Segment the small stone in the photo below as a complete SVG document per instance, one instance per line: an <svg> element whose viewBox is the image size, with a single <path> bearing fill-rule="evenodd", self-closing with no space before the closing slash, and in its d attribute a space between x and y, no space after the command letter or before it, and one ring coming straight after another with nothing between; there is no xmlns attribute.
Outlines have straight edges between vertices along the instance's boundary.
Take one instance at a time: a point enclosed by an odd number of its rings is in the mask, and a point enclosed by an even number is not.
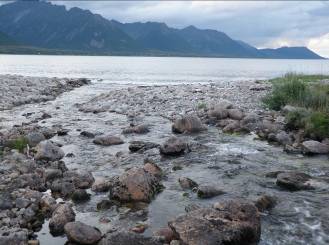
<svg viewBox="0 0 329 245"><path fill-rule="evenodd" d="M261 212L265 212L263 211L269 210L273 208L274 208L277 203L277 201L275 197L267 195L262 195L255 201L255 205L258 209Z"/></svg>
<svg viewBox="0 0 329 245"><path fill-rule="evenodd" d="M187 143L183 141L183 140L176 137L170 137L168 140L163 143L160 147L160 153L164 155L179 155L184 153L187 148Z"/></svg>
<svg viewBox="0 0 329 245"><path fill-rule="evenodd" d="M99 136L95 137L94 141L94 144L106 146L116 145L123 144L124 142L121 138L116 136L110 135L101 135L103 136Z"/></svg>
<svg viewBox="0 0 329 245"><path fill-rule="evenodd" d="M204 198L202 199L211 198L220 195L224 194L225 193L224 191L213 186L203 185L205 186L199 186L197 189L197 194L199 198Z"/></svg>
<svg viewBox="0 0 329 245"><path fill-rule="evenodd" d="M178 181L180 185L183 189L192 189L199 186L198 185L195 181L194 181L189 178L186 177L182 177L178 179Z"/></svg>
<svg viewBox="0 0 329 245"><path fill-rule="evenodd" d="M39 160L54 161L62 159L64 156L65 155L63 150L59 147L53 144L52 142L48 141L42 141L36 146L36 150L37 152L35 156L35 159Z"/></svg>

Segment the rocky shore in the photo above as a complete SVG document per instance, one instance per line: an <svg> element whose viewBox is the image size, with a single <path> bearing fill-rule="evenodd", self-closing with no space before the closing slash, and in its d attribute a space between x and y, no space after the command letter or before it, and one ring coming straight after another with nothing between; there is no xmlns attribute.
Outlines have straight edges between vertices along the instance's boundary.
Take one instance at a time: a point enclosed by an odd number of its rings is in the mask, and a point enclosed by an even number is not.
<svg viewBox="0 0 329 245"><path fill-rule="evenodd" d="M251 81L247 83L155 86L134 86L116 87L83 103L76 101L65 111L58 106L56 100L38 108L47 111L48 116L37 119L28 117L26 122L11 128L3 127L0 132L0 244L39 244L37 235L45 221L49 221L49 236L65 236L70 244L168 244L173 245L256 244L270 238L267 220L281 209L292 212L285 204L285 198L290 197L292 206L299 202L300 195L312 195L312 191L327 190L329 169L324 165L322 170L301 171L298 164L290 166L279 163L269 165L268 161L279 159L287 159L291 157L274 146L258 140L266 140L277 145L283 145L285 150L295 154L328 153L313 144L322 144L324 150L328 148L327 141L317 142L302 138L299 133L286 130L284 112L266 111L261 105L260 100L272 87L266 82ZM34 98L30 100L13 100L1 95L1 102L5 101L3 109L8 109L19 104L42 101L47 90L47 101L61 93L86 84L87 80L34 79L19 77L6 77L5 87L8 95L17 94L19 86L9 86L10 82L19 80L31 89L25 92ZM81 219L79 213L90 212L98 217L97 224ZM329 232L329 223L323 219L320 232ZM271 235L280 237L281 228L278 224ZM161 213L161 225L151 219ZM231 146L235 151L224 149L223 145ZM32 94L32 89L42 85ZM308 156L301 156L306 162ZM47 83L53 86L47 88Z"/></svg>
<svg viewBox="0 0 329 245"><path fill-rule="evenodd" d="M1 86L0 97L0 110L7 110L20 105L33 103L37 103L46 101L53 100L59 95L64 92L66 92L78 87L88 84L90 82L86 79L68 79L50 78L28 77L12 75L0 75Z"/></svg>

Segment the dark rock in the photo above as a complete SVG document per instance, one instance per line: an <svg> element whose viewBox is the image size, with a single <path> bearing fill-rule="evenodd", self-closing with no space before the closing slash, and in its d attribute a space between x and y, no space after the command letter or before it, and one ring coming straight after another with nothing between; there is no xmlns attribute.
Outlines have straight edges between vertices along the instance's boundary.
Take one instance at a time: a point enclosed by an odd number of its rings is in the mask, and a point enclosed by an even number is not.
<svg viewBox="0 0 329 245"><path fill-rule="evenodd" d="M143 152L150 149L157 148L161 145L155 143L142 141L132 141L131 143L130 141L129 150L132 152Z"/></svg>
<svg viewBox="0 0 329 245"><path fill-rule="evenodd" d="M172 131L176 133L197 133L205 130L206 129L199 118L200 117L198 117L194 115L186 115L181 118L175 120L172 126Z"/></svg>
<svg viewBox="0 0 329 245"><path fill-rule="evenodd" d="M89 138L94 138L95 136L96 135L92 133L87 131L83 131L79 134L82 136Z"/></svg>
<svg viewBox="0 0 329 245"><path fill-rule="evenodd" d="M197 189L197 194L199 198L211 198L216 196L221 195L225 193L223 190L216 188L218 187L203 185L205 186L199 186Z"/></svg>
<svg viewBox="0 0 329 245"><path fill-rule="evenodd" d="M87 189L91 187L95 180L91 173L85 170L80 169L82 170L78 170L74 171L74 170L64 172L63 176L65 180L69 180L74 183L75 188L82 189Z"/></svg>
<svg viewBox="0 0 329 245"><path fill-rule="evenodd" d="M255 201L255 205L260 212L264 212L265 210L269 210L275 207L277 203L277 199L275 197L267 195L262 195Z"/></svg>
<svg viewBox="0 0 329 245"><path fill-rule="evenodd" d="M116 203L110 200L103 200L98 203L97 204L97 210L104 210L109 209L113 206L117 204Z"/></svg>
<svg viewBox="0 0 329 245"><path fill-rule="evenodd" d="M63 129L61 128L57 130L57 135L60 136L64 136L68 134L69 130L67 129Z"/></svg>
<svg viewBox="0 0 329 245"><path fill-rule="evenodd" d="M95 244L102 238L102 234L99 230L95 228L80 222L68 222L64 227L65 233L69 241L72 242L80 244L90 245Z"/></svg>
<svg viewBox="0 0 329 245"><path fill-rule="evenodd" d="M228 114L228 117L235 120L240 120L244 117L244 113L239 109L229 109L227 110Z"/></svg>
<svg viewBox="0 0 329 245"><path fill-rule="evenodd" d="M93 142L94 143L100 145L106 146L115 145L123 144L124 142L121 138L116 136L110 135L104 135L100 136L96 136Z"/></svg>
<svg viewBox="0 0 329 245"><path fill-rule="evenodd" d="M168 223L169 226L174 232L183 244L194 245L243 244L245 245L252 244L256 244L260 241L261 227L260 218L256 207L249 203L237 200L234 200L221 203L216 203L213 208L201 208L183 215Z"/></svg>
<svg viewBox="0 0 329 245"><path fill-rule="evenodd" d="M305 190L314 189L311 185L309 181L310 179L311 181L311 176L301 172L284 172L277 175L277 185L285 189L292 191Z"/></svg>
<svg viewBox="0 0 329 245"><path fill-rule="evenodd" d="M63 234L65 224L66 224L75 220L75 214L72 208L67 204L59 204L57 208L55 209L49 222L49 227L51 234L56 235L58 235Z"/></svg>
<svg viewBox="0 0 329 245"><path fill-rule="evenodd" d="M63 175L61 170L57 169L46 169L44 173L45 179L46 182L55 180L56 179L63 177L61 176Z"/></svg>
<svg viewBox="0 0 329 245"><path fill-rule="evenodd" d="M71 196L71 199L76 203L86 202L86 201L90 200L90 194L87 193L85 189L78 189L74 191Z"/></svg>
<svg viewBox="0 0 329 245"><path fill-rule="evenodd" d="M187 143L180 139L176 137L170 137L168 140L163 143L160 147L160 153L164 155L179 155L184 153L187 149Z"/></svg>

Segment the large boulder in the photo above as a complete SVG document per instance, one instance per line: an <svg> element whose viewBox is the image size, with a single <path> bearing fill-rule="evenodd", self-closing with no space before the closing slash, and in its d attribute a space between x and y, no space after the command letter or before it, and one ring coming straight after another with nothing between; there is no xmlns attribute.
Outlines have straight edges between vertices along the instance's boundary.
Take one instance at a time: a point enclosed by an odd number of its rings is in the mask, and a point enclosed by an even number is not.
<svg viewBox="0 0 329 245"><path fill-rule="evenodd" d="M194 115L186 115L181 118L175 120L172 126L172 131L176 133L197 133L202 131L206 129L204 125L202 123L199 117L198 117Z"/></svg>
<svg viewBox="0 0 329 245"><path fill-rule="evenodd" d="M133 168L127 171L120 176L113 179L111 188L110 193L110 198L122 202L150 202L156 193L157 193L161 190L162 186L160 183L160 178L151 171L156 171L155 169L151 170L150 166L146 165L148 166L141 168Z"/></svg>
<svg viewBox="0 0 329 245"><path fill-rule="evenodd" d="M105 146L116 145L123 144L124 142L120 137L111 135L103 135L99 136L96 136L92 143Z"/></svg>
<svg viewBox="0 0 329 245"><path fill-rule="evenodd" d="M313 189L312 185L311 185L310 181L312 177L310 175L300 172L294 171L290 171L292 172L287 172L279 173L277 176L277 182L276 180L277 185L283 188L291 191L306 190Z"/></svg>
<svg viewBox="0 0 329 245"><path fill-rule="evenodd" d="M247 202L235 200L214 204L213 208L202 208L195 210L183 215L168 223L169 227L171 228L182 243L188 245L197 245L242 244L246 245L258 243L260 239L261 229L260 217L257 208L253 205Z"/></svg>
<svg viewBox="0 0 329 245"><path fill-rule="evenodd" d="M49 227L51 234L55 235L59 235L63 234L64 230L64 227L67 223L72 222L75 220L75 214L71 206L70 205L65 203L66 204L59 204L57 208L55 209L49 222Z"/></svg>
<svg viewBox="0 0 329 245"><path fill-rule="evenodd" d="M304 141L302 144L302 149L305 154L328 154L329 152L329 145L314 140L310 140L308 141Z"/></svg>
<svg viewBox="0 0 329 245"><path fill-rule="evenodd" d="M142 235L131 232L123 231L116 231L118 232L109 233L97 244L100 245L162 245L163 243L154 238L142 236Z"/></svg>
<svg viewBox="0 0 329 245"><path fill-rule="evenodd" d="M69 222L64 226L64 230L67 237L69 241L74 243L88 245L96 244L102 237L102 236L101 232L97 229L95 228L80 222Z"/></svg>
<svg viewBox="0 0 329 245"><path fill-rule="evenodd" d="M64 156L65 155L63 150L62 149L51 142L47 140L48 141L43 141L39 143L36 147L36 152L35 159L39 160L54 161L62 159Z"/></svg>
<svg viewBox="0 0 329 245"><path fill-rule="evenodd" d="M168 140L163 143L160 147L160 153L164 155L178 155L182 154L186 151L188 146L186 142L183 141L183 140L176 137L170 137Z"/></svg>

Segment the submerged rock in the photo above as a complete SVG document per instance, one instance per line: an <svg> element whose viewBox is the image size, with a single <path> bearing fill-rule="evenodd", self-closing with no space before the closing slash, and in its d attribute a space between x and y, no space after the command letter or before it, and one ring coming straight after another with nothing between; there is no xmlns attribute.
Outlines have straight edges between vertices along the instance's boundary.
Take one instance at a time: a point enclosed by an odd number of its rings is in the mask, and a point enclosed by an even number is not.
<svg viewBox="0 0 329 245"><path fill-rule="evenodd" d="M132 141L131 143L130 141L129 150L132 152L143 152L150 149L157 148L161 145L155 143L142 141Z"/></svg>
<svg viewBox="0 0 329 245"><path fill-rule="evenodd" d="M328 154L329 152L329 145L317 141L311 140L307 141L304 141L302 144L302 149L305 154Z"/></svg>
<svg viewBox="0 0 329 245"><path fill-rule="evenodd" d="M75 220L75 214L73 210L70 205L66 204L59 204L57 208L55 209L49 222L49 227L51 234L55 235L59 235L63 234L65 224L66 224Z"/></svg>
<svg viewBox="0 0 329 245"><path fill-rule="evenodd" d="M183 215L168 223L169 226L183 243L189 245L202 245L235 244L243 244L245 245L258 243L260 239L261 229L260 217L256 207L249 203L237 200L233 200L214 204L213 208L201 208Z"/></svg>
<svg viewBox="0 0 329 245"><path fill-rule="evenodd" d="M72 193L71 198L75 203L79 203L84 202L90 200L90 194L87 193L85 189L78 189L76 190Z"/></svg>
<svg viewBox="0 0 329 245"><path fill-rule="evenodd" d="M267 195L262 195L255 201L255 205L260 212L264 212L265 210L269 210L275 207L277 203L277 199L275 197Z"/></svg>
<svg viewBox="0 0 329 245"><path fill-rule="evenodd" d="M65 233L69 241L75 243L86 245L90 245L95 244L102 238L102 234L101 233L98 229L77 221L78 222L70 222L65 225L64 228Z"/></svg>
<svg viewBox="0 0 329 245"><path fill-rule="evenodd" d="M143 124L141 125L128 127L128 128L123 129L122 133L125 134L133 134L131 133L140 134L145 134L149 132L150 131L148 126Z"/></svg>
<svg viewBox="0 0 329 245"><path fill-rule="evenodd" d="M311 176L305 173L292 171L293 172L287 172L279 173L277 176L277 185L283 188L291 191L306 190L313 189L309 181L311 178Z"/></svg>
<svg viewBox="0 0 329 245"><path fill-rule="evenodd" d="M188 146L186 142L183 141L183 140L173 136L174 137L171 137L160 146L160 153L164 155L178 155L182 154L186 151Z"/></svg>
<svg viewBox="0 0 329 245"><path fill-rule="evenodd" d="M100 245L162 245L163 243L154 238L148 237L142 236L144 235L137 234L133 232L121 231L116 231L118 232L109 233L97 244Z"/></svg>
<svg viewBox="0 0 329 245"><path fill-rule="evenodd" d="M180 185L183 189L192 189L199 186L198 185L196 182L189 178L185 177L182 177L178 179L178 181Z"/></svg>
<svg viewBox="0 0 329 245"><path fill-rule="evenodd" d="M96 136L92 143L105 146L116 145L123 144L124 142L120 137L111 135L103 135L99 136Z"/></svg>
<svg viewBox="0 0 329 245"><path fill-rule="evenodd" d="M199 118L200 117L198 117L194 115L186 115L181 118L175 120L172 126L172 131L176 133L197 133L202 131L206 129Z"/></svg>
<svg viewBox="0 0 329 245"><path fill-rule="evenodd" d="M199 186L196 191L199 198L205 198L203 199L210 198L220 195L221 195L225 193L224 191L216 187L212 186L205 185L203 186Z"/></svg>
<svg viewBox="0 0 329 245"><path fill-rule="evenodd" d="M37 152L35 156L35 159L39 160L54 161L62 159L64 156L65 155L63 150L59 147L53 144L52 142L48 141L42 141L36 146L36 150Z"/></svg>

